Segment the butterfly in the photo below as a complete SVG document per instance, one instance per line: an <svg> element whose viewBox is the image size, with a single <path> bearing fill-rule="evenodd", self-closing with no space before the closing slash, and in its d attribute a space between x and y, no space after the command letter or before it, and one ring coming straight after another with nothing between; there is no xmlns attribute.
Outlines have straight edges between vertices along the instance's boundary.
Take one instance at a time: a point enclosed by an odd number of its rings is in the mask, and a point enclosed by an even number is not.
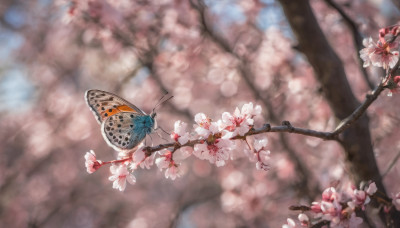
<svg viewBox="0 0 400 228"><path fill-rule="evenodd" d="M158 127L155 119L156 115L154 108L150 115L148 115L142 110L120 97L112 93L95 89L86 91L85 95L85 99L89 107L94 114L99 124L101 124L101 132L107 144L117 151L121 151L130 150L134 148L145 139L146 135L150 134Z"/></svg>

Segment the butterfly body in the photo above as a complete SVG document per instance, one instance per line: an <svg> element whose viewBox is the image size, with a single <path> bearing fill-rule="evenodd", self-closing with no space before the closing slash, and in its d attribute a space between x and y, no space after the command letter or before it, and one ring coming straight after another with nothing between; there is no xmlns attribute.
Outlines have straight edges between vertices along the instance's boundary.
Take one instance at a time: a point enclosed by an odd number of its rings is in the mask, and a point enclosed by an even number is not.
<svg viewBox="0 0 400 228"><path fill-rule="evenodd" d="M102 134L108 145L118 151L130 150L134 148L145 139L146 135L151 134L157 126L155 119L156 114L152 113L148 115L134 105L112 93L99 90L88 90L85 94L85 98L88 105L94 114L97 120L101 125Z"/></svg>

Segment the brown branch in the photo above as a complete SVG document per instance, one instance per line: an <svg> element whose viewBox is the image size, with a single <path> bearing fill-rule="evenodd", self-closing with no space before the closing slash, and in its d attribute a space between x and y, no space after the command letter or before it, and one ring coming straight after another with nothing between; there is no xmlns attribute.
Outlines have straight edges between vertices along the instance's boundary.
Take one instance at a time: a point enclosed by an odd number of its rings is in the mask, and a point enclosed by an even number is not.
<svg viewBox="0 0 400 228"><path fill-rule="evenodd" d="M333 112L338 120L343 120L345 124L341 124L338 129L344 128L342 132L338 135L345 154L346 165L353 180L357 184L364 180L371 180L375 182L379 190L386 193L385 187L374 154L369 126L369 119L364 109L359 109L360 105L354 95L349 84L342 62L330 45L320 27L308 0L299 0L295 1L287 0L279 0L294 34L298 42L299 49L307 58L315 72L315 76L320 83L326 99L330 105ZM400 218L399 213L392 210L388 213L379 210L382 221L386 221L387 213L390 217L389 221L395 223L387 226L400 227ZM367 108L372 102L367 101L360 106ZM377 90L376 95L377 97L382 90ZM354 120L351 125L345 123L351 123L350 119ZM377 202L373 202L373 205L378 206ZM344 120L350 116L349 120Z"/></svg>
<svg viewBox="0 0 400 228"><path fill-rule="evenodd" d="M369 94L366 95L366 98L364 102L352 113L338 124L336 128L332 133L334 135L338 135L344 131L348 128L355 122L365 113L368 108L377 98L385 88L384 84L384 80L383 79L376 89Z"/></svg>
<svg viewBox="0 0 400 228"><path fill-rule="evenodd" d="M394 166L396 164L400 157L400 150L395 157L391 162L387 168L385 172L383 172L382 177L383 178L385 177Z"/></svg>
<svg viewBox="0 0 400 228"><path fill-rule="evenodd" d="M336 136L331 132L325 132L302 128L292 126L289 121L282 121L282 125L271 127L271 124L264 124L263 127L256 129L250 129L247 133L242 136L236 136L230 139L235 140L240 139L244 140L246 137L260 134L272 132L289 133L298 134L307 136L314 137L326 140L336 140ZM163 149L172 148L176 150L182 147L188 146L192 147L197 144L203 143L207 139L199 139L195 140L192 140L182 145L178 143L173 142L173 143L162 144L152 147L145 147L145 151L149 154Z"/></svg>
<svg viewBox="0 0 400 228"><path fill-rule="evenodd" d="M347 26L350 30L352 34L354 44L357 50L357 54L363 48L362 42L363 38L358 29L357 25L347 14L334 0L325 0L325 2L339 13L345 22ZM367 71L363 66L363 60L357 55L357 58L359 66L360 71L361 71L364 78L368 85L371 90L375 87L373 83L371 81L369 75Z"/></svg>

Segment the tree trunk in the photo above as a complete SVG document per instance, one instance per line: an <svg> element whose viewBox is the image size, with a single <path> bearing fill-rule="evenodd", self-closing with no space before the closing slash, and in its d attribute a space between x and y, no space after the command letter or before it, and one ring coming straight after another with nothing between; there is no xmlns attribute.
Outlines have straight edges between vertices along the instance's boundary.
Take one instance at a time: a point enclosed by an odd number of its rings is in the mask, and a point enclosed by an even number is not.
<svg viewBox="0 0 400 228"><path fill-rule="evenodd" d="M338 121L343 120L357 108L359 104L353 93L347 80L343 65L341 61L328 42L317 22L308 0L279 0L288 19L290 25L298 41L299 49L308 59L316 74L317 79L321 85L325 96ZM369 127L369 120L367 114L364 114L355 124L340 135L340 142L346 154L346 163L347 167L350 172L355 183L358 184L362 181L373 180L380 191L386 193L378 167L374 155ZM391 218L394 223L395 227L400 227L400 215L392 209ZM381 217L385 217L382 212Z"/></svg>

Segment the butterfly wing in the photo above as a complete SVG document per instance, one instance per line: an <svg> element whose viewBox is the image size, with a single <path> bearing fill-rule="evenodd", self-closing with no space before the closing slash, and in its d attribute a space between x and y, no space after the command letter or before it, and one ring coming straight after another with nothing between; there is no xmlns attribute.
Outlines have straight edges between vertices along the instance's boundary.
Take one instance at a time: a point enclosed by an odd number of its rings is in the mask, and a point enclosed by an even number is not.
<svg viewBox="0 0 400 228"><path fill-rule="evenodd" d="M147 134L149 134L153 131L155 122L153 118L147 115L142 115L137 113L127 112L120 112L113 115L106 119L102 124L102 133L105 140L112 148L118 151L123 150L128 150L132 149L138 145L139 143L143 141Z"/></svg>
<svg viewBox="0 0 400 228"><path fill-rule="evenodd" d="M139 115L146 115L143 111L122 98L114 94L107 92L99 90L88 90L85 94L85 99L92 112L93 112L97 120L100 124L109 117L121 112L126 112L135 113Z"/></svg>

